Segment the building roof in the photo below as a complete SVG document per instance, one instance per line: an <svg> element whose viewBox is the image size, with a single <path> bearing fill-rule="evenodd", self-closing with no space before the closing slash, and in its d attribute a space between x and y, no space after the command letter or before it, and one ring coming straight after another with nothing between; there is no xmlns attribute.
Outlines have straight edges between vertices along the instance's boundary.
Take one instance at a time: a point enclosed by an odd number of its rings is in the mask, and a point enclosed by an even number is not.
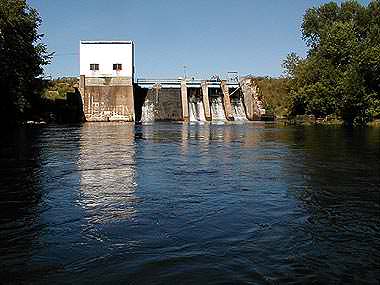
<svg viewBox="0 0 380 285"><path fill-rule="evenodd" d="M80 41L81 44L133 44L133 41Z"/></svg>

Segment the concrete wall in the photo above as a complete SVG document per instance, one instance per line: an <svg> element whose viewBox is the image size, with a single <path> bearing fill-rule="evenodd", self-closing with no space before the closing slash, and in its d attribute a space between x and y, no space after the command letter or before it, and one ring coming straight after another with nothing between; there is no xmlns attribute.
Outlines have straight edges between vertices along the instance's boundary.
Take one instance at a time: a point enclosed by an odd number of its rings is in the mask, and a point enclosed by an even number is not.
<svg viewBox="0 0 380 285"><path fill-rule="evenodd" d="M131 79L119 77L120 78L88 78L82 75L80 82L80 90L82 98L84 114L87 121L134 121L134 98L133 85Z"/></svg>
<svg viewBox="0 0 380 285"><path fill-rule="evenodd" d="M183 113L182 108L181 93L180 89L172 88L168 89L160 89L159 92L158 101L156 104L157 107L156 120L172 120L176 121L183 120Z"/></svg>
<svg viewBox="0 0 380 285"><path fill-rule="evenodd" d="M167 88L153 87L147 91L147 94L145 100L144 105L153 105L153 117L155 121L164 121L168 120L173 121L179 121L183 120L183 115L181 95L181 88ZM142 91L141 96L144 96Z"/></svg>

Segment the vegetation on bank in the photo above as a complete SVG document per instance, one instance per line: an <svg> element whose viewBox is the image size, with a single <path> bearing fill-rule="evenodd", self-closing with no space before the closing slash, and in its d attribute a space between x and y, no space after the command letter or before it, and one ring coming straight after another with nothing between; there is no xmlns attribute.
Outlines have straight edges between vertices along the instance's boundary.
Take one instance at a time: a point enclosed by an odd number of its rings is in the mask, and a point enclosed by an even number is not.
<svg viewBox="0 0 380 285"><path fill-rule="evenodd" d="M46 81L46 85L43 93L41 99L40 117L46 122L67 123L76 123L84 121L83 109L81 96L78 89L79 81L77 77L65 77Z"/></svg>
<svg viewBox="0 0 380 285"><path fill-rule="evenodd" d="M346 125L363 125L380 116L380 0L373 0L366 7L355 1L347 1L339 5L333 2L314 8L308 9L304 17L302 28L303 36L309 48L307 58L301 58L292 52L283 63L289 80L289 96L288 115L292 117L299 115L312 115L317 118L336 117L341 118Z"/></svg>
<svg viewBox="0 0 380 285"><path fill-rule="evenodd" d="M1 91L0 120L2 124L10 125L33 117L40 107L41 101L41 95L45 87L45 83L41 77L43 74L43 66L49 63L51 56L47 51L46 46L40 42L42 36L38 32L41 20L37 11L29 6L25 0L0 0L0 81Z"/></svg>
<svg viewBox="0 0 380 285"><path fill-rule="evenodd" d="M253 78L258 87L259 98L263 101L266 112L270 115L274 115L279 118L283 118L287 116L288 112L289 100L289 85L288 87L289 80L286 78L257 77Z"/></svg>
<svg viewBox="0 0 380 285"><path fill-rule="evenodd" d="M44 91L43 96L44 98L52 100L60 99L65 100L68 92L75 92L75 88L79 87L79 82L78 78L74 77L63 77L65 78L60 78L52 80L47 81L47 86Z"/></svg>
<svg viewBox="0 0 380 285"><path fill-rule="evenodd" d="M67 123L72 122L79 122L83 120L83 114L80 95L77 89L78 78L64 78L53 80L43 79L43 66L49 64L52 57L47 51L47 46L40 42L43 36L37 32L42 21L37 11L29 6L26 0L0 0L0 80L1 92L0 119L1 125L7 127L28 121L61 122Z"/></svg>

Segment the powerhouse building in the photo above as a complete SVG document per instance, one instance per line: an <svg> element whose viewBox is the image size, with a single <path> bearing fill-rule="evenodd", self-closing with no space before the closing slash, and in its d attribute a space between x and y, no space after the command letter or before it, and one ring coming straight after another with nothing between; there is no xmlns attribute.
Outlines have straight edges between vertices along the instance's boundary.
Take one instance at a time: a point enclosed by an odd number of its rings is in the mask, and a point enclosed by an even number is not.
<svg viewBox="0 0 380 285"><path fill-rule="evenodd" d="M134 74L134 43L131 41L80 41L80 91L82 98L84 113L87 121L133 121L135 116L134 111L134 96L133 92Z"/></svg>

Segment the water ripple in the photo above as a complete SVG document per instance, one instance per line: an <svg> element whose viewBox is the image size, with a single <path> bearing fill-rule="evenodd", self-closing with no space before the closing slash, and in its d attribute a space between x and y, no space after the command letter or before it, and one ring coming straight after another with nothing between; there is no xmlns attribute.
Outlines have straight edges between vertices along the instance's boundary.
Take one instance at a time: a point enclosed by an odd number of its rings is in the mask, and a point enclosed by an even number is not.
<svg viewBox="0 0 380 285"><path fill-rule="evenodd" d="M88 123L81 126L54 126L22 129L5 136L0 149L0 273L3 283L65 283L206 284L379 284L380 268L380 151L380 130L375 128L352 131L336 128L285 128L272 124L197 124L161 123L139 126L115 123L103 124Z"/></svg>

